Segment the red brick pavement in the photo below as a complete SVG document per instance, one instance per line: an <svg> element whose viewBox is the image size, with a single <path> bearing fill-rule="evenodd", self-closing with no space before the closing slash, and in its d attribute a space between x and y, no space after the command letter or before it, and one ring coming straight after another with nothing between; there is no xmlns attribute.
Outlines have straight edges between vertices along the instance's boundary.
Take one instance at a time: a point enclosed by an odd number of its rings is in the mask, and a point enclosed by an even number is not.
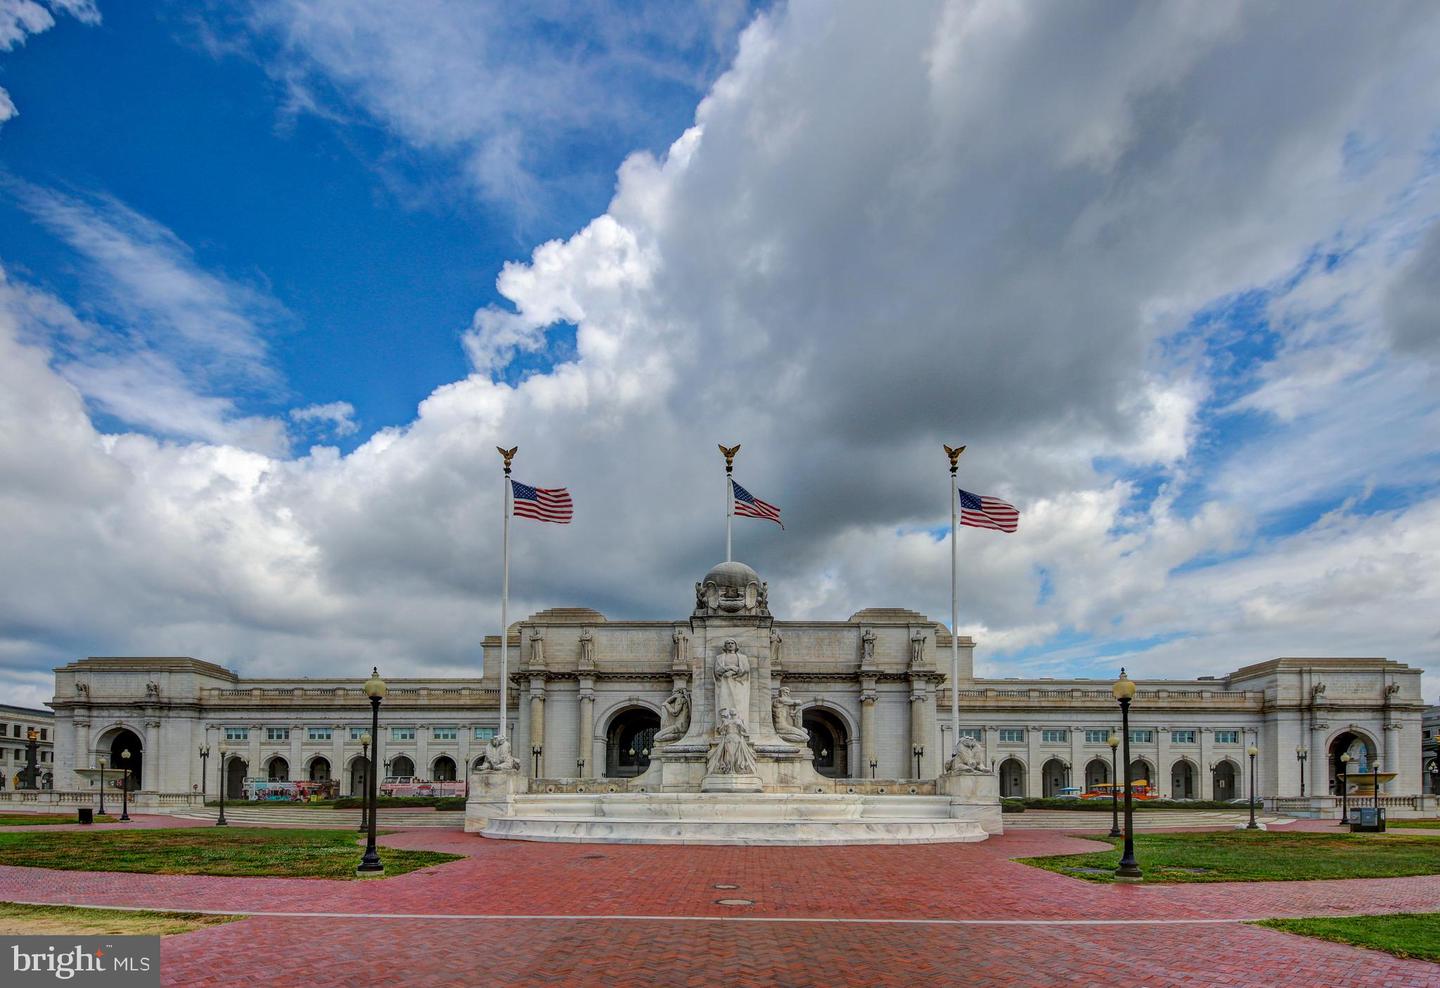
<svg viewBox="0 0 1440 988"><path fill-rule="evenodd" d="M0 899L180 909L347 914L336 917L263 916L166 940L164 971L168 985L561 984L970 984L1239 985L1440 985L1440 967L1216 920L1277 916L1440 910L1440 876L1319 882L1144 886L1096 885L1021 865L1013 857L1096 849L1093 842L1051 832L1016 832L981 843L899 847L751 848L552 844L490 841L456 832L417 829L388 835L383 844L461 852L465 860L371 882L137 875L0 867ZM719 906L725 897L752 899L753 906ZM1116 920L1134 925L1074 925L1076 921Z"/></svg>

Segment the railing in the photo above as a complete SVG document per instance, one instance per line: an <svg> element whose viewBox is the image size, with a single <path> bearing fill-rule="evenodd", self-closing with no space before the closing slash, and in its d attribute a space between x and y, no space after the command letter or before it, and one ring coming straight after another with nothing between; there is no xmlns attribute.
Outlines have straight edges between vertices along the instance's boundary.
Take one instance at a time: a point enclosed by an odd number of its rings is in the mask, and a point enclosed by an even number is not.
<svg viewBox="0 0 1440 988"><path fill-rule="evenodd" d="M935 780L883 779L867 779L830 779L805 787L801 792L812 793L858 795L936 795ZM529 780L529 793L534 794L580 794L635 793L644 791L634 778L540 778Z"/></svg>
<svg viewBox="0 0 1440 988"><path fill-rule="evenodd" d="M98 803L98 790L52 790L24 790L0 791L0 804L67 805L92 805ZM129 802L133 807L198 805L203 802L200 793L142 791L130 792ZM121 797L118 792L107 792L107 798L118 801Z"/></svg>

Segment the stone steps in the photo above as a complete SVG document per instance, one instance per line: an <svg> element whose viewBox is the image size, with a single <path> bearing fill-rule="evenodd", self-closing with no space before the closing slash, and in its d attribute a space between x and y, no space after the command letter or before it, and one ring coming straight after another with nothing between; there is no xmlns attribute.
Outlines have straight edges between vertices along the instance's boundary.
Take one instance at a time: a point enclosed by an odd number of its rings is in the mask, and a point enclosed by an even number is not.
<svg viewBox="0 0 1440 988"><path fill-rule="evenodd" d="M796 846L976 842L985 840L987 835L975 821L943 819L867 819L808 821L778 821L773 818L669 821L616 818L546 816L494 818L481 834L493 838L548 842L768 846Z"/></svg>
<svg viewBox="0 0 1440 988"><path fill-rule="evenodd" d="M233 825L258 825L293 828L330 829L358 829L361 818L361 810L257 808L241 805L234 808L226 804L226 821ZM440 828L463 829L464 811L438 811L427 808L393 808L379 810L376 824L382 828L436 827ZM218 817L218 807L197 807L174 815L178 819L214 822Z"/></svg>

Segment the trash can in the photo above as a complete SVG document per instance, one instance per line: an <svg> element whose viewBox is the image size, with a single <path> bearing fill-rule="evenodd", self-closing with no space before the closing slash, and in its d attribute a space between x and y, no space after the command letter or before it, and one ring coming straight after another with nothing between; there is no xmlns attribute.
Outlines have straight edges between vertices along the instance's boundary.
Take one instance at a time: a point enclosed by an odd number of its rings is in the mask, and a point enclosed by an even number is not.
<svg viewBox="0 0 1440 988"><path fill-rule="evenodd" d="M1358 807L1351 811L1351 820L1350 831L1355 832L1386 832L1386 809L1382 807Z"/></svg>
<svg viewBox="0 0 1440 988"><path fill-rule="evenodd" d="M90 807L78 807L78 823L85 825L90 825L94 823L94 810Z"/></svg>

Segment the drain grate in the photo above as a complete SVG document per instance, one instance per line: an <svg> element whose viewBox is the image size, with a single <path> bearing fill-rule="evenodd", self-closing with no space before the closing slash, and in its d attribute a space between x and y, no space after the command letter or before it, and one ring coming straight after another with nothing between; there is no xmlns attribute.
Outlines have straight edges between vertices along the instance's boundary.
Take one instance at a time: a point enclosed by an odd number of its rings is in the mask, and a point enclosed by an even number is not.
<svg viewBox="0 0 1440 988"><path fill-rule="evenodd" d="M716 904L731 906L749 906L754 905L754 901L749 899L741 898L724 898L715 900Z"/></svg>
<svg viewBox="0 0 1440 988"><path fill-rule="evenodd" d="M736 884L730 884L722 883L713 885L713 888L720 890L734 890L739 888L740 886Z"/></svg>

